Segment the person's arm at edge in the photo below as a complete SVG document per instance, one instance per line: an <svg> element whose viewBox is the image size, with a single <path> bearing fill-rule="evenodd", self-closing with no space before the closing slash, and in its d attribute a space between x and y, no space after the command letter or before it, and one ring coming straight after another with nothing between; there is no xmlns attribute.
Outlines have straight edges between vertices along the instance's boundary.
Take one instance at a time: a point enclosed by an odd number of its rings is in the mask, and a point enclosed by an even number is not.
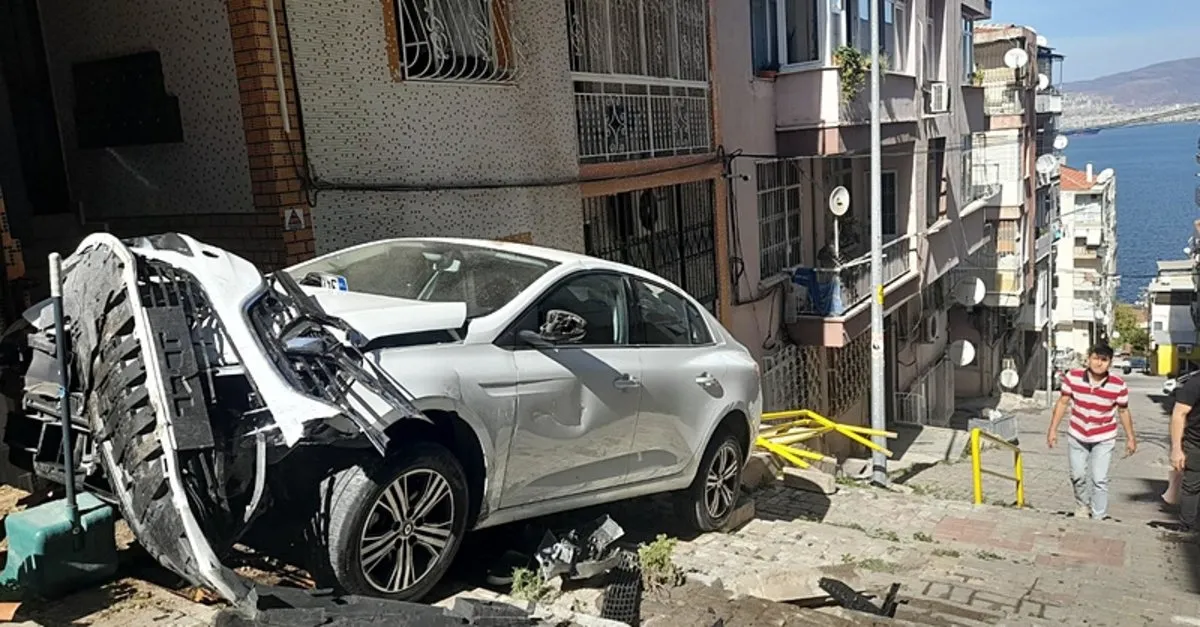
<svg viewBox="0 0 1200 627"><path fill-rule="evenodd" d="M1057 442L1057 433L1063 417L1069 407L1071 396L1071 389L1065 375L1060 383L1061 394L1053 409L1052 415L1047 434L1047 443L1048 447L1053 448Z"/></svg>
<svg viewBox="0 0 1200 627"><path fill-rule="evenodd" d="M1117 413L1121 424L1126 436L1126 456L1132 455L1136 450L1137 446L1137 442L1133 426L1132 416L1128 405L1129 399L1128 388L1123 386L1117 400Z"/></svg>
<svg viewBox="0 0 1200 627"><path fill-rule="evenodd" d="M1171 445L1170 452L1170 461L1173 468L1178 471L1182 471L1185 461L1185 456L1183 450L1183 442L1186 426L1187 417L1193 407L1200 398L1200 387L1189 380L1184 386L1176 389L1174 394L1176 399L1172 412L1169 425L1169 432Z"/></svg>

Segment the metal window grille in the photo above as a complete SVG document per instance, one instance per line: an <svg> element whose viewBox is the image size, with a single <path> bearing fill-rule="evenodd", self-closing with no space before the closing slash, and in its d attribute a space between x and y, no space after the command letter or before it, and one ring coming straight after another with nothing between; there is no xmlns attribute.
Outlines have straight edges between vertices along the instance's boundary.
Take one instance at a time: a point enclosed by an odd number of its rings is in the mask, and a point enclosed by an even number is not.
<svg viewBox="0 0 1200 627"><path fill-rule="evenodd" d="M397 29L400 40L400 52L406 78L410 80L451 81L489 83L501 83L515 80L522 55L512 16L511 0L397 0Z"/></svg>
<svg viewBox="0 0 1200 627"><path fill-rule="evenodd" d="M681 287L710 311L716 311L717 291L714 217L715 213L715 191L713 181L705 180L676 185L651 188L583 200L585 248L586 254L639 267L659 275Z"/></svg>
<svg viewBox="0 0 1200 627"><path fill-rule="evenodd" d="M801 262L801 201L802 197L801 160L775 160L758 163L756 167L758 198L760 265L760 278L767 278Z"/></svg>

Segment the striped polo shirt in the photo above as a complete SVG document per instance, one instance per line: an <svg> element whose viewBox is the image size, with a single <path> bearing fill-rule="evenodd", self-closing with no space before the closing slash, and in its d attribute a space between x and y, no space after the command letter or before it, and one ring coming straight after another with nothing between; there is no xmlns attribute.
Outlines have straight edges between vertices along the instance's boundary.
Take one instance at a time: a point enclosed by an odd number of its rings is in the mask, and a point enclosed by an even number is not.
<svg viewBox="0 0 1200 627"><path fill-rule="evenodd" d="M1068 432L1076 440L1083 443L1094 443L1108 441L1116 438L1118 428L1117 409L1128 405L1128 389L1123 379L1116 375L1110 373L1098 383L1092 383L1086 369L1070 370L1064 377L1061 388L1064 396L1070 398L1072 406Z"/></svg>

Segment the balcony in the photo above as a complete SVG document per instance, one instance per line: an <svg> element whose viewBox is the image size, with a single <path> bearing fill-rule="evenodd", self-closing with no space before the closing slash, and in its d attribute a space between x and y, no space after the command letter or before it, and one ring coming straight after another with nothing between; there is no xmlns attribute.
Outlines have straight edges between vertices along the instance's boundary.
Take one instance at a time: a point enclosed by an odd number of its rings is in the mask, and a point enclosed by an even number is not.
<svg viewBox="0 0 1200 627"><path fill-rule="evenodd" d="M985 113L990 116L1007 115L1018 115L1024 113L1023 89L1010 84L1001 84L997 85L984 83L984 105Z"/></svg>
<svg viewBox="0 0 1200 627"><path fill-rule="evenodd" d="M1048 256L1052 252L1054 243L1056 239L1055 233L1051 230L1044 233L1038 237L1035 243L1035 260L1040 261Z"/></svg>
<svg viewBox="0 0 1200 627"><path fill-rule="evenodd" d="M792 279L798 290L795 314L801 316L832 317L842 317L865 302L872 292L870 254L868 253L832 268L797 267L792 271ZM883 264L884 286L889 285L910 271L910 254L913 250L913 242L909 237L896 238L883 246Z"/></svg>
<svg viewBox="0 0 1200 627"><path fill-rule="evenodd" d="M708 27L707 6L703 0L596 0L567 0L570 64L574 86L580 163L600 163L709 153L714 150L708 60Z"/></svg>
<svg viewBox="0 0 1200 627"><path fill-rule="evenodd" d="M621 78L575 73L574 78L580 161L584 163L619 161L708 153L713 150L709 89L707 83L674 81L644 77L627 77Z"/></svg>
<svg viewBox="0 0 1200 627"><path fill-rule="evenodd" d="M1039 114L1063 114L1063 97L1058 94L1044 93L1046 94L1038 94L1035 101L1036 111Z"/></svg>
<svg viewBox="0 0 1200 627"><path fill-rule="evenodd" d="M1000 193L1002 189L1000 178L1000 165L995 163L971 164L969 184L970 196L969 200L990 199Z"/></svg>

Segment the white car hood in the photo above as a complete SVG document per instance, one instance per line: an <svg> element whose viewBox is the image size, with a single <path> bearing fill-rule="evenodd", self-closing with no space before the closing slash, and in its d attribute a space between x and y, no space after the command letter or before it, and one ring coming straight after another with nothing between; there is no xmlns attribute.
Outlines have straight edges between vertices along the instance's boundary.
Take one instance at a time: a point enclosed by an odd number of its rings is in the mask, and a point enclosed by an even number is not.
<svg viewBox="0 0 1200 627"><path fill-rule="evenodd" d="M461 302L431 302L405 299L302 285L304 292L314 297L318 303L329 315L340 318L369 339L373 339L390 335L461 328L466 322L466 304Z"/></svg>

